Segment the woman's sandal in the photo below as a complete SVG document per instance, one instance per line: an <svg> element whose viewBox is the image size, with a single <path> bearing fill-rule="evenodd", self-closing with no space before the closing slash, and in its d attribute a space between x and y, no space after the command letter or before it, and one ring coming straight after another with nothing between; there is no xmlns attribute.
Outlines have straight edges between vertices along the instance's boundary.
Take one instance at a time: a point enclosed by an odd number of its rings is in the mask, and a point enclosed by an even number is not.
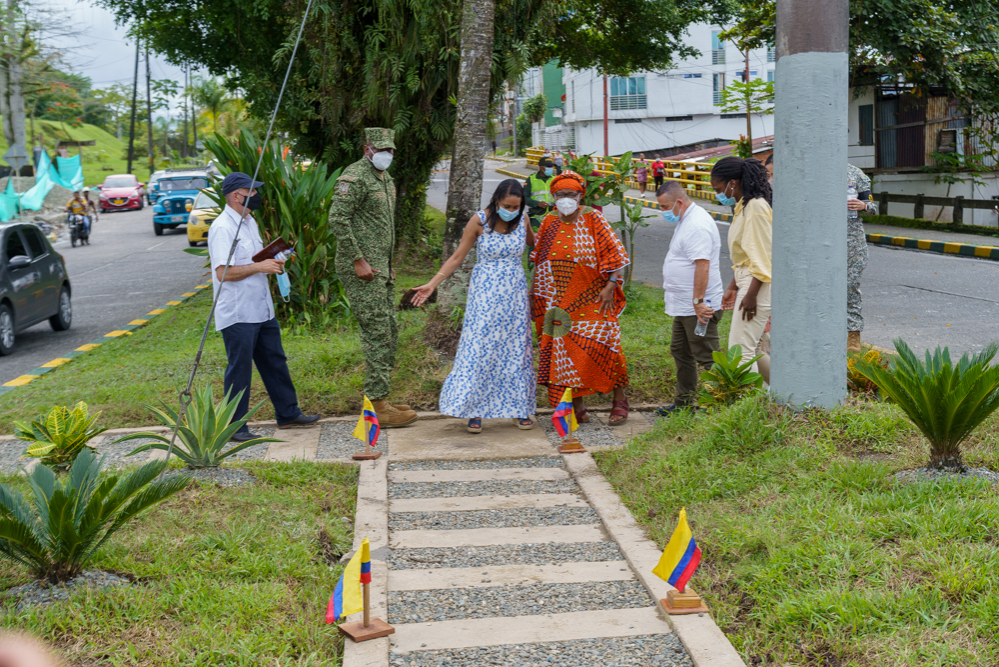
<svg viewBox="0 0 999 667"><path fill-rule="evenodd" d="M531 430L534 426L534 422L528 418L520 419L517 421L519 430Z"/></svg>
<svg viewBox="0 0 999 667"><path fill-rule="evenodd" d="M590 423L590 418L587 410L584 404L579 407L582 409L577 409L575 405L573 407L575 414L577 423L579 424Z"/></svg>
<svg viewBox="0 0 999 667"><path fill-rule="evenodd" d="M619 425L625 422L628 418L630 406L627 399L619 401L612 401L612 406L613 406L608 419L608 426L614 426ZM619 419L615 420L614 417L622 417Z"/></svg>
<svg viewBox="0 0 999 667"><path fill-rule="evenodd" d="M468 420L467 431L471 433L482 433L482 422L481 418L473 418Z"/></svg>

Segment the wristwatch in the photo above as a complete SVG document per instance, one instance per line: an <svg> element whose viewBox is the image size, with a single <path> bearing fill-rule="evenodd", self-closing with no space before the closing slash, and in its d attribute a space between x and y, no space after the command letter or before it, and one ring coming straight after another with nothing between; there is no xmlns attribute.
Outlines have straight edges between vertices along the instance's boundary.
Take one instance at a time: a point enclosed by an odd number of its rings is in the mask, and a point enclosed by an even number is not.
<svg viewBox="0 0 999 667"><path fill-rule="evenodd" d="M694 298L693 301L693 305L696 305L701 304L705 302L705 299L701 298Z"/></svg>

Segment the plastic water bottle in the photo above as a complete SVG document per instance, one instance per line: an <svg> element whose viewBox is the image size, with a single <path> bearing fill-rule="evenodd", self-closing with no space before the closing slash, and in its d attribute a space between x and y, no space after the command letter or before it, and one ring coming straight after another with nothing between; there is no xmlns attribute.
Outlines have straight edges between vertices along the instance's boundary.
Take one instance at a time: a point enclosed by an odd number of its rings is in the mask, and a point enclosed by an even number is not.
<svg viewBox="0 0 999 667"><path fill-rule="evenodd" d="M858 193L855 187L851 186L848 186L847 200L858 200ZM848 220L856 220L858 217L858 211L848 209Z"/></svg>
<svg viewBox="0 0 999 667"><path fill-rule="evenodd" d="M699 319L695 329L695 336L699 337L703 337L706 335L708 324L707 322L701 322ZM711 301L706 299L705 302L711 308Z"/></svg>

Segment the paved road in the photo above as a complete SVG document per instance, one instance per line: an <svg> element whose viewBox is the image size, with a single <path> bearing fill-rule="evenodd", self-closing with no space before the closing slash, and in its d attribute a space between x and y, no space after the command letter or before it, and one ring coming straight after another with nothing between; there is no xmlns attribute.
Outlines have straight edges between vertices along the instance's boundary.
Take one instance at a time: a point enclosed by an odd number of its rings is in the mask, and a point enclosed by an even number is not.
<svg viewBox="0 0 999 667"><path fill-rule="evenodd" d="M999 340L999 297L994 287L999 281L999 262L956 257L871 245L868 268L864 272L861 287L864 299L865 330L862 337L865 342L893 349L892 338L901 337L917 351L948 345L953 354L979 350L987 343ZM634 280L661 286L661 268L674 228L657 215L650 212L651 225L639 231L636 237ZM428 203L443 210L446 205L448 173L436 173L428 193ZM484 181L483 205L487 204L496 185L507 177L494 170L509 166L497 161L487 160ZM728 224L718 223L722 244L722 278L726 283L732 278L731 265L727 252ZM619 208L609 205L604 211L610 220L620 219ZM985 244L993 240L983 237Z"/></svg>
<svg viewBox="0 0 999 667"><path fill-rule="evenodd" d="M205 272L202 268L204 260L181 251L188 246L185 228L165 232L163 237L155 237L152 228L152 209L147 207L142 210L102 215L91 237L91 245L72 248L68 241L57 242L54 249L65 257L73 292L73 325L67 332L54 332L46 321L18 334L13 355L0 358L0 383L6 382L103 335L161 305L198 284Z"/></svg>

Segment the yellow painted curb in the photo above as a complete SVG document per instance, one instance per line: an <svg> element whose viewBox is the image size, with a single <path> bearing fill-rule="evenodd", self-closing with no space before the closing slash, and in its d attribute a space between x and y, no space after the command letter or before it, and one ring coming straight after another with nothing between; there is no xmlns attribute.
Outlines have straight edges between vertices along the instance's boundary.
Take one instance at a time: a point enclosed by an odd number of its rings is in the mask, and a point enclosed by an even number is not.
<svg viewBox="0 0 999 667"><path fill-rule="evenodd" d="M164 309L154 309L147 314L150 315L158 315L163 313L167 311Z"/></svg>
<svg viewBox="0 0 999 667"><path fill-rule="evenodd" d="M101 343L90 343L77 347L75 351L79 351L84 352L91 351L95 349L101 345Z"/></svg>
<svg viewBox="0 0 999 667"><path fill-rule="evenodd" d="M171 305L171 306L175 305L179 305L183 302L179 301L169 301L165 304L167 305Z"/></svg>
<svg viewBox="0 0 999 667"><path fill-rule="evenodd" d="M150 320L142 319L137 319L130 322L129 321L129 325L140 326L147 324Z"/></svg>
<svg viewBox="0 0 999 667"><path fill-rule="evenodd" d="M129 332L125 330L117 330L110 332L103 337L119 337L128 334Z"/></svg>
<svg viewBox="0 0 999 667"><path fill-rule="evenodd" d="M34 375L22 375L15 379L5 383L3 386L14 387L21 386L25 385L29 383L40 376Z"/></svg>
<svg viewBox="0 0 999 667"><path fill-rule="evenodd" d="M69 358L56 358L51 361L44 364L40 367L47 368L55 368L60 366L72 360Z"/></svg>
<svg viewBox="0 0 999 667"><path fill-rule="evenodd" d="M211 285L206 284L204 285L199 285L194 288L196 289L205 289L210 287Z"/></svg>
<svg viewBox="0 0 999 667"><path fill-rule="evenodd" d="M187 292L189 293L184 293L180 296L187 297L195 296L197 294L193 292Z"/></svg>

